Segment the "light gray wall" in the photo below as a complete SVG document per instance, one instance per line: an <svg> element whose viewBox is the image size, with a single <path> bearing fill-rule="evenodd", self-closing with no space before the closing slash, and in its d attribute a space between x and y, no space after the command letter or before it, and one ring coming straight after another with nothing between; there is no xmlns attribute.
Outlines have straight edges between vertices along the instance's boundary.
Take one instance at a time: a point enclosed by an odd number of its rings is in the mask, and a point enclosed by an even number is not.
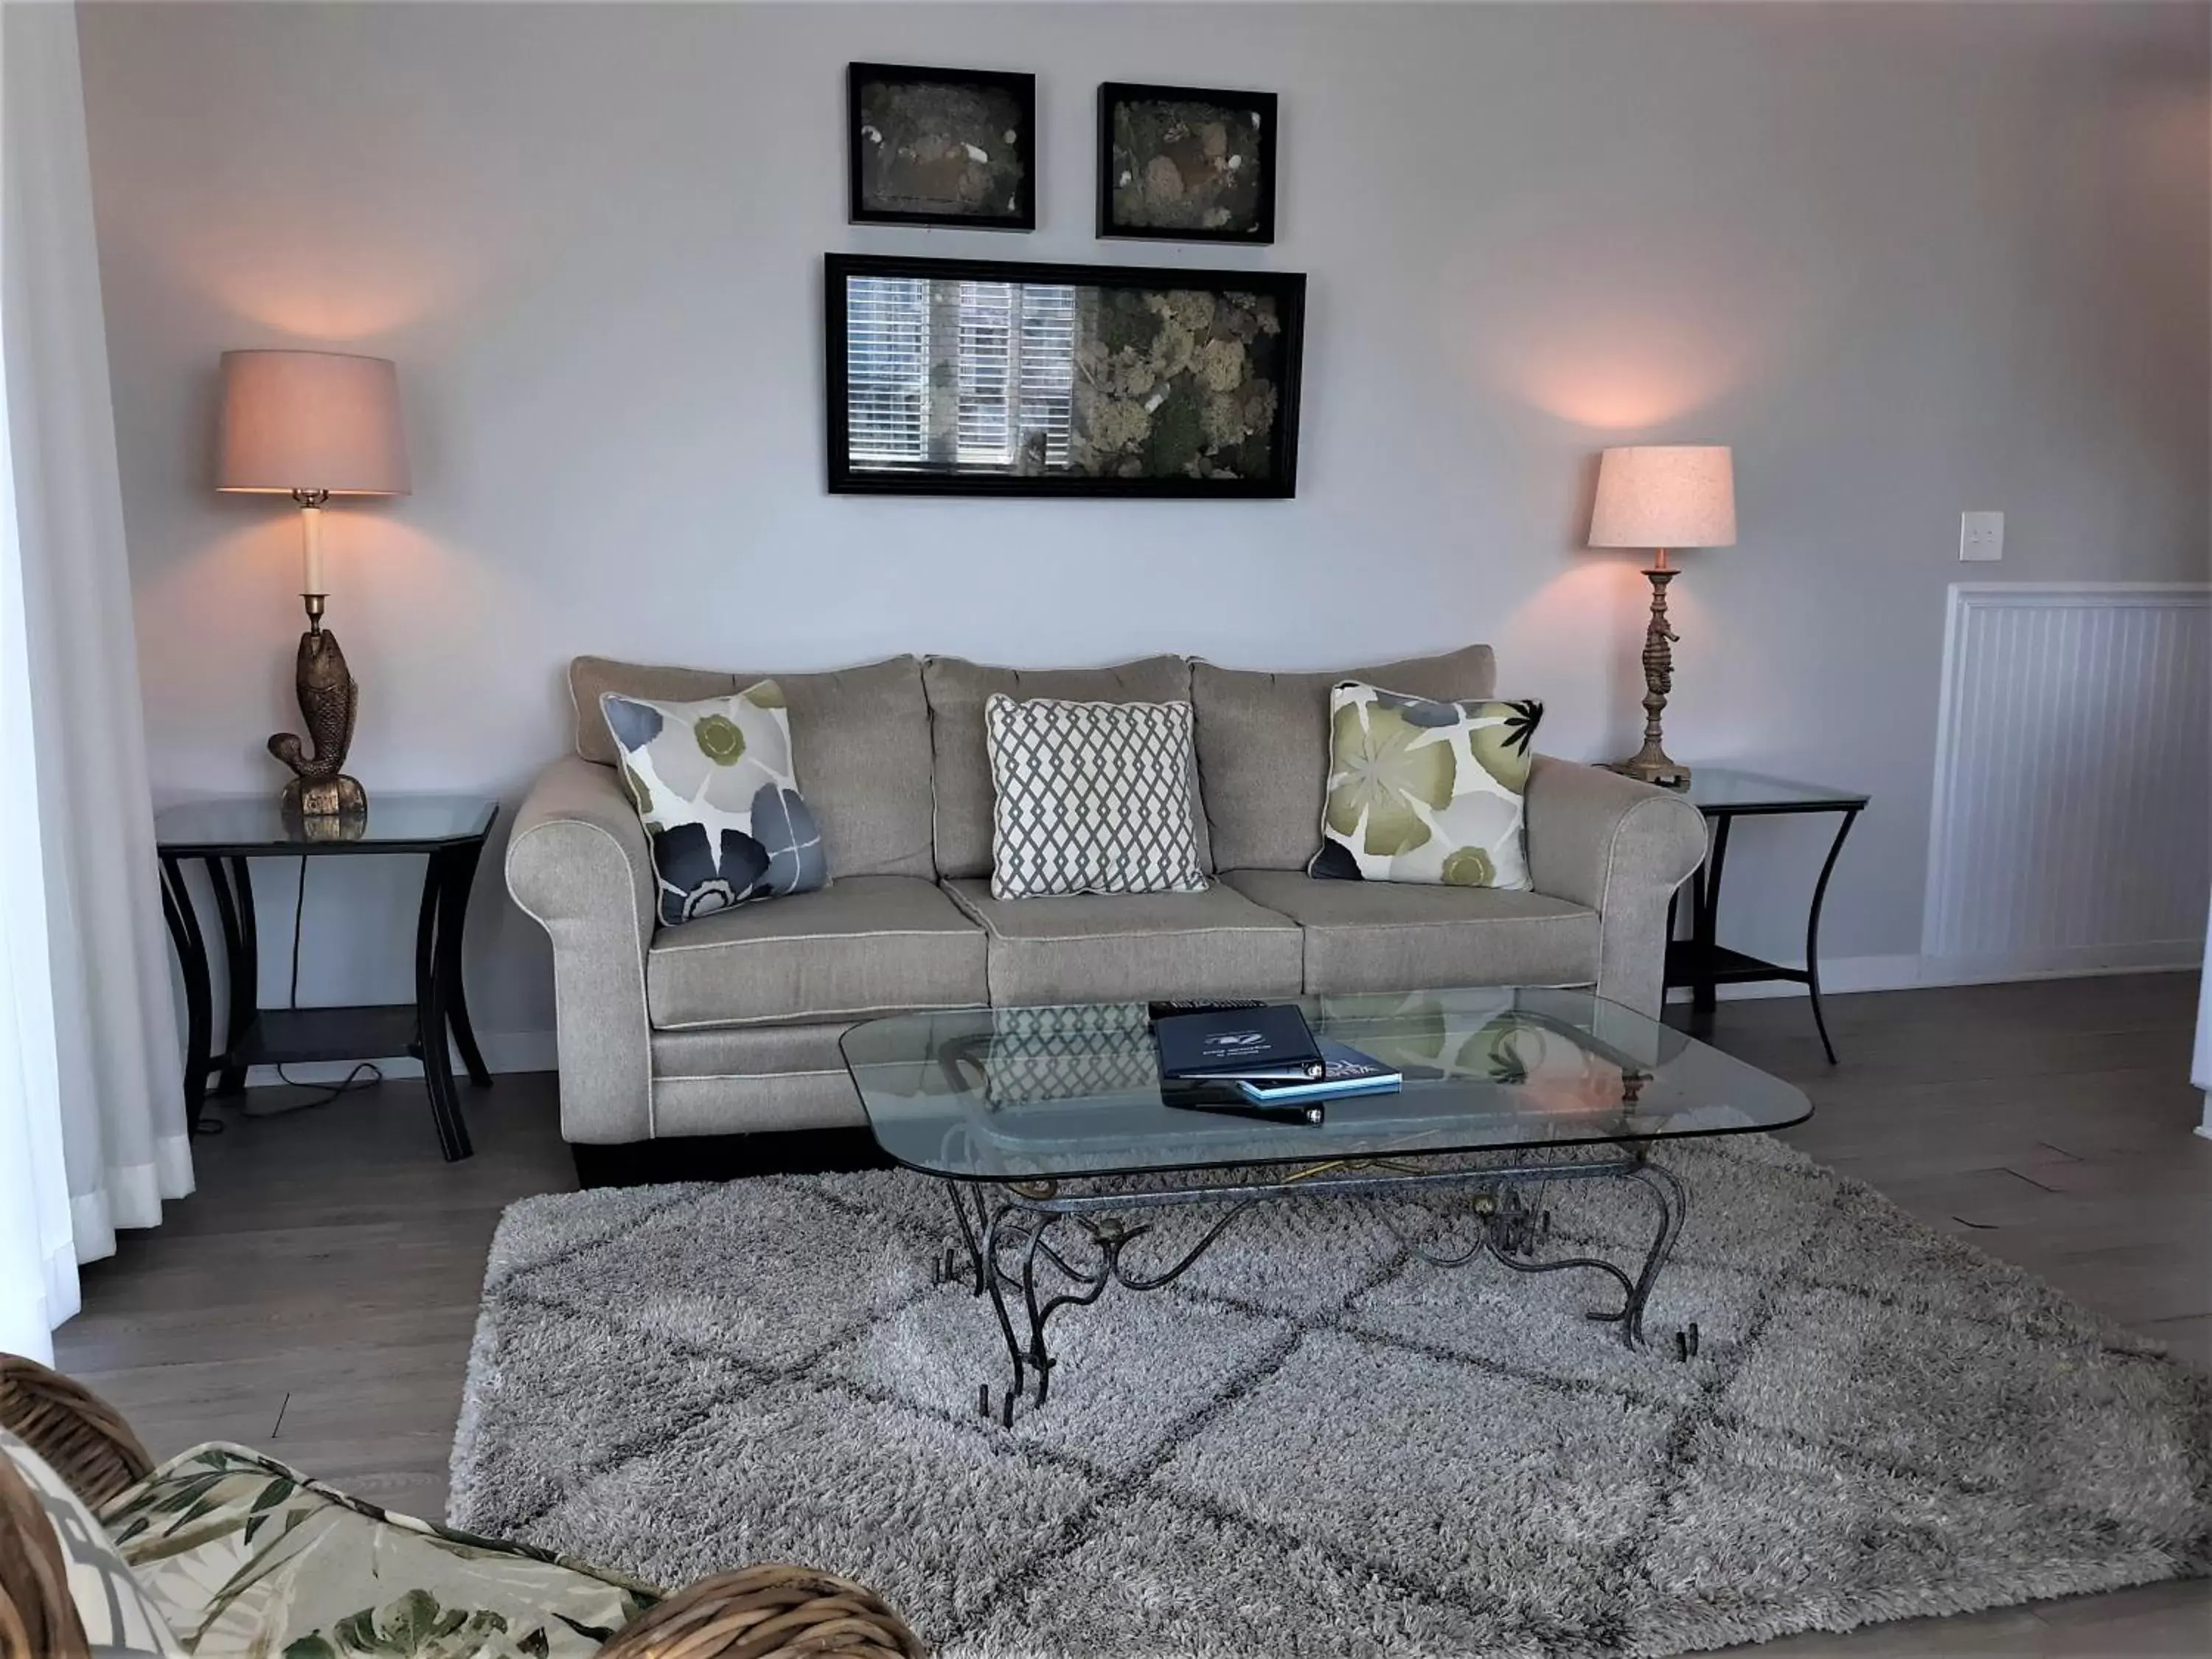
<svg viewBox="0 0 2212 1659"><path fill-rule="evenodd" d="M416 465L411 499L333 512L334 622L366 691L354 769L372 788L493 787L513 799L565 740L559 669L572 653L791 669L930 649L1024 663L1087 663L1169 648L1240 665L1322 666L1490 639L1506 690L1547 699L1546 749L1597 758L1632 748L1645 588L1632 556L1579 550L1594 452L1638 439L1735 445L1742 543L1684 558L1673 748L1870 790L1876 799L1837 879L1826 947L1836 957L1918 949L1942 611L1962 507L2008 513L2007 561L1964 574L2087 580L2200 577L2207 553L2207 18L2199 6L353 6L90 5L81 17L106 301L157 789L168 794L275 787L262 737L288 722L297 530L289 512L210 491L212 376L224 348L325 343L398 361ZM830 498L822 489L819 258L829 249L1287 268L1312 277L1299 499L1285 504L974 502ZM841 76L854 58L1034 70L1042 99L1041 229L1030 236L845 225ZM1109 77L1274 88L1283 97L1281 240L1268 251L1100 243L1091 236L1094 87ZM307 1000L403 993L412 908L400 888L327 864L313 878ZM531 1032L550 1024L543 941L487 881L471 939L479 1028ZM1819 843L1808 825L1739 836L1729 883L1741 942L1790 954Z"/></svg>

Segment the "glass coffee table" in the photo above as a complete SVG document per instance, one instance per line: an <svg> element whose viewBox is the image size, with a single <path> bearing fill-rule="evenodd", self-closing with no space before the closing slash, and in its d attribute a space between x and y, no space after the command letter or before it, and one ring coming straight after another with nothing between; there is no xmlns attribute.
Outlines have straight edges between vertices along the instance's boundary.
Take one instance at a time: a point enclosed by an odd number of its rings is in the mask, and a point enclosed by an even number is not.
<svg viewBox="0 0 2212 1659"><path fill-rule="evenodd" d="M1547 988L1480 988L1300 1000L1312 1030L1396 1065L1406 1075L1401 1092L1327 1100L1321 1121L1264 1120L1237 1112L1243 1097L1224 1085L1163 1085L1144 1004L945 1011L872 1019L846 1032L841 1046L878 1145L894 1161L940 1180L957 1219L958 1240L939 1263L993 1303L1012 1369L998 1413L1006 1424L1033 1381L1036 1405L1046 1403L1054 1365L1048 1327L1061 1310L1094 1304L1112 1285L1139 1292L1173 1284L1254 1204L1347 1199L1403 1200L1439 1194L1468 1222L1468 1235L1443 1247L1391 1224L1401 1241L1440 1267L1486 1259L1521 1273L1594 1270L1618 1285L1620 1305L1593 1311L1632 1347L1644 1346L1644 1310L1682 1226L1690 1196L1680 1177L1649 1155L1666 1139L1770 1131L1806 1121L1814 1109L1799 1090L1644 1016L1585 993ZM1634 1184L1652 1200L1653 1232L1639 1263L1553 1250L1544 1182L1608 1180ZM1216 1207L1195 1240L1165 1259L1140 1262L1130 1249L1150 1231L1145 1212L1184 1205Z"/></svg>

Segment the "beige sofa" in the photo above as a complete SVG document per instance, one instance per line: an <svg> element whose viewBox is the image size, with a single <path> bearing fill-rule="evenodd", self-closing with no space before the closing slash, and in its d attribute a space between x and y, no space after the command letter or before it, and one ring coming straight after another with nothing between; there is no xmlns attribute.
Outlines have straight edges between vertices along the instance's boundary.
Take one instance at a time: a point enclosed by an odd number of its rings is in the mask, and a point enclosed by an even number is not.
<svg viewBox="0 0 2212 1659"><path fill-rule="evenodd" d="M554 943L562 1133L581 1146L864 1122L836 1039L855 1020L902 1010L1182 997L1273 997L1491 983L1576 986L1655 1014L1662 994L1667 901L1704 856L1700 816L1679 798L1591 767L1540 757L1527 795L1527 835L1535 891L1512 891L1312 880L1303 871L1316 850L1327 768L1327 687L1347 676L1437 699L1493 695L1493 653L1480 645L1449 654L1330 672L1250 673L1166 655L1098 670L1017 671L911 656L836 672L776 674L787 698L799 783L823 829L834 882L827 889L659 928L647 842L612 768L616 754L597 701L606 690L671 700L726 695L763 676L626 665L587 656L571 665L576 753L545 770L520 811L506 861L509 890ZM1021 696L1193 702L1209 890L1199 894L994 901L990 895L993 800L981 709L996 690Z"/></svg>

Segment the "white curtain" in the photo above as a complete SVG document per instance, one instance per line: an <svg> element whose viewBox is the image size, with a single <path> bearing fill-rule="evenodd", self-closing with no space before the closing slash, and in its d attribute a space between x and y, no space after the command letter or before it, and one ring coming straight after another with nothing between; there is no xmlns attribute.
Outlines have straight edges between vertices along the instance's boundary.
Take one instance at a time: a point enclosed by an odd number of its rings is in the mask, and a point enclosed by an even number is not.
<svg viewBox="0 0 2212 1659"><path fill-rule="evenodd" d="M69 1212L46 943L47 935L36 783L31 769L30 683L6 401L0 398L0 1349L50 1359L49 1331L77 1310L77 1280ZM0 361L5 358L10 319L0 311ZM5 77L5 30L0 28L0 77ZM11 244L0 234L0 263L5 263Z"/></svg>
<svg viewBox="0 0 2212 1659"><path fill-rule="evenodd" d="M78 1262L112 1254L116 1228L158 1225L162 1202L193 1188L178 1038L152 842L151 811L95 246L74 6L10 3L0 7L0 355L4 355L9 496L0 595L7 660L0 673L0 925L5 925L4 1019L14 1023L15 1065L0 1064L0 1198L21 1236L22 1206L37 1216L36 1249L49 1320L74 1311L74 1280L57 1288L52 1261L58 1215ZM57 1212L52 1147L58 1132L64 1190ZM16 1261L13 1295L24 1303L25 1264Z"/></svg>

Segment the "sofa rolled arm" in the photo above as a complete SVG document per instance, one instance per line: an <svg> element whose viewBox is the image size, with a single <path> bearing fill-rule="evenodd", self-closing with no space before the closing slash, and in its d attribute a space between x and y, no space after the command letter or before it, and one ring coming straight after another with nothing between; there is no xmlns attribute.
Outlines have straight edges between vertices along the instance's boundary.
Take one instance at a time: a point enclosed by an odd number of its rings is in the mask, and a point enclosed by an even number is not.
<svg viewBox="0 0 2212 1659"><path fill-rule="evenodd" d="M599 1650L596 1659L924 1659L927 1651L902 1618L879 1597L854 1581L801 1566L771 1563L711 1576L670 1595L616 1633Z"/></svg>
<svg viewBox="0 0 2212 1659"><path fill-rule="evenodd" d="M646 834L612 768L569 757L551 763L537 779L520 811L507 848L505 870L508 890L520 907L547 929L554 952L562 1134L571 1143L617 1143L647 1139L652 1135L650 1031L646 998L645 961L654 927L658 890Z"/></svg>
<svg viewBox="0 0 2212 1659"><path fill-rule="evenodd" d="M1537 756L1525 796L1527 843L1535 890L1594 908L1601 917L1601 951L1597 994L1656 1019L1663 998L1668 900L1705 857L1706 840L1703 816L1680 795L1597 767Z"/></svg>

